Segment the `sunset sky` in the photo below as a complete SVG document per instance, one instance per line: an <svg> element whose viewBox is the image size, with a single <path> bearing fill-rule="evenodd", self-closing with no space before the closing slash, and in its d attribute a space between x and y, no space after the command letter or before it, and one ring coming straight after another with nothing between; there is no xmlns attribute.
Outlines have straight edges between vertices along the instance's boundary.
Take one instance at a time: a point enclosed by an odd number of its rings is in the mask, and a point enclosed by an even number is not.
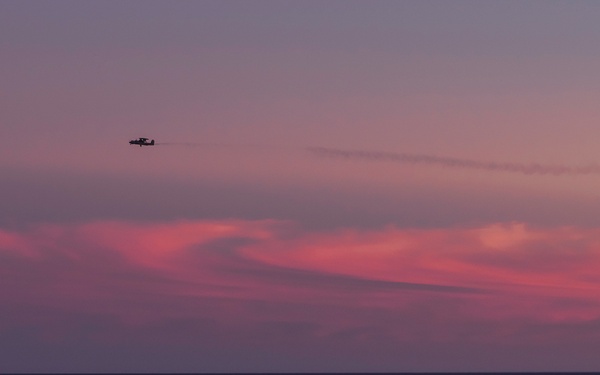
<svg viewBox="0 0 600 375"><path fill-rule="evenodd" d="M600 359L600 3L590 1L20 1L0 1L0 372L525 371L599 371ZM131 146L127 141L141 136L156 140L154 147Z"/></svg>

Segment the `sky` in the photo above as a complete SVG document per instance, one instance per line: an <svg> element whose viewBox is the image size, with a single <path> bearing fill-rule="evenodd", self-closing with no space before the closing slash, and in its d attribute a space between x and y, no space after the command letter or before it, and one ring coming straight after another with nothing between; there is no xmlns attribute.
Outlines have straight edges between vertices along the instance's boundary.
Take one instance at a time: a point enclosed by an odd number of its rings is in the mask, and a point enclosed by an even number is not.
<svg viewBox="0 0 600 375"><path fill-rule="evenodd" d="M58 1L0 1L0 275L0 372L280 372L477 371L595 371L599 370L600 322L600 124L600 49L600 4L590 1L201 1ZM155 147L134 147L127 142L140 136L156 140Z"/></svg>

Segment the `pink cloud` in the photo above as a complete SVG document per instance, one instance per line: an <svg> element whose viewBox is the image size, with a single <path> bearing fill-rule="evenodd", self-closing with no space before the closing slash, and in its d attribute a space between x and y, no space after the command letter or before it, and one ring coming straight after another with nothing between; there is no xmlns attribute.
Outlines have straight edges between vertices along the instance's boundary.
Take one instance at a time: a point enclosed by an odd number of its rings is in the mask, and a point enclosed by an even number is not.
<svg viewBox="0 0 600 375"><path fill-rule="evenodd" d="M384 342L399 344L413 342L506 344L590 341L600 339L594 328L600 320L600 300L597 271L600 264L600 230L568 227L549 229L531 228L521 223L492 224L486 227L418 230L388 227L377 230L349 229L310 233L286 222L233 220L229 221L187 221L167 223L99 222L84 224L44 225L20 231L0 230L0 270L4 280L0 288L0 298L14 310L0 326L3 331L15 326L40 326L38 340L63 341L67 331L63 318L53 318L57 312L108 317L107 329L94 333L87 339L100 342L124 339L125 332L153 341L144 330L178 320L189 326L189 335L172 336L163 331L165 343L193 340L195 330L209 330L212 342L265 346L300 345L308 349L312 342L326 342L351 350Z"/></svg>

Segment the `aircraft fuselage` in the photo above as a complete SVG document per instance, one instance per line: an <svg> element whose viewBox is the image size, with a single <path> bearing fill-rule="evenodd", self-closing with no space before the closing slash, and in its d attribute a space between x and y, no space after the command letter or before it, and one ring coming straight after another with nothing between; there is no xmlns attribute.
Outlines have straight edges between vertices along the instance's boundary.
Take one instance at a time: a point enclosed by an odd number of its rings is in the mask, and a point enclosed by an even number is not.
<svg viewBox="0 0 600 375"><path fill-rule="evenodd" d="M132 145L139 145L140 147L145 146L153 146L155 145L155 141L154 140L150 140L148 143L148 138L140 138L138 139L137 139L129 141L129 144Z"/></svg>

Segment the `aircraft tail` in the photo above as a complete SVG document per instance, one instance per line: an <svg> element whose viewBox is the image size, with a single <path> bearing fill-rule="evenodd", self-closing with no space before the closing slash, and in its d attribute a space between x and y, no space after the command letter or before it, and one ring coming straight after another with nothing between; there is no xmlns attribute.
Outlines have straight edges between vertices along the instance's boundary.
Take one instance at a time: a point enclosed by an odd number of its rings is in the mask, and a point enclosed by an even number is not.
<svg viewBox="0 0 600 375"><path fill-rule="evenodd" d="M154 145L155 143L154 139L152 139L150 143L150 145Z"/></svg>

